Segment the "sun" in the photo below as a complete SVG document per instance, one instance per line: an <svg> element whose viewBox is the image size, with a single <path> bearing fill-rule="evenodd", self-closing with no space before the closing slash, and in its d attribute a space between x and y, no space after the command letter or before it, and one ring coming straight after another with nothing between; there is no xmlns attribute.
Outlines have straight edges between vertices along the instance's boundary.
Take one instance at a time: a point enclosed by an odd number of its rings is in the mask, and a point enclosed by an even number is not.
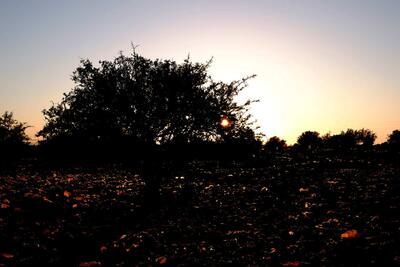
<svg viewBox="0 0 400 267"><path fill-rule="evenodd" d="M231 121L227 118L229 117L223 116L221 119L220 124L222 128L229 128L231 125Z"/></svg>

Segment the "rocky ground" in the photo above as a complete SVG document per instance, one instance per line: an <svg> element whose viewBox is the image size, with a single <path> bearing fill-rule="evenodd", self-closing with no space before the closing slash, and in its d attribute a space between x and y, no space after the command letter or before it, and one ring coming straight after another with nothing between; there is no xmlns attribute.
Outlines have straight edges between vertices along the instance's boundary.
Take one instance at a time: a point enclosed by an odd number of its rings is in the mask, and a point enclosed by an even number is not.
<svg viewBox="0 0 400 267"><path fill-rule="evenodd" d="M143 200L144 182L140 172L117 167L38 171L21 169L14 174L0 176L0 266L135 266L139 265L194 266L248 265L253 266L299 266L318 265L333 266L400 265L400 167L390 163L335 159L313 160L293 160L289 158L283 158L253 167L232 164L224 165L213 163L193 163L183 172L166 172L161 190L161 205L147 209Z"/></svg>

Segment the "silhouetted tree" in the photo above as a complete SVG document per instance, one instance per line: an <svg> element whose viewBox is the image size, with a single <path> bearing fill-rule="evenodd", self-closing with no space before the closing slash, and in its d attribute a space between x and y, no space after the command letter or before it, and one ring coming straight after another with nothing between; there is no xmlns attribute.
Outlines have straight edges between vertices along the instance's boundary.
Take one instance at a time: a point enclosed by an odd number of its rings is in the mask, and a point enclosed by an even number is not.
<svg viewBox="0 0 400 267"><path fill-rule="evenodd" d="M25 133L25 130L29 127L24 123L19 122L13 118L13 113L5 111L0 118L0 145L26 145L29 139Z"/></svg>
<svg viewBox="0 0 400 267"><path fill-rule="evenodd" d="M350 129L345 130L347 131L343 131L339 134L333 135L328 134L322 137L323 141L325 147L332 149L346 150L353 149L357 147L369 148L372 147L376 139L376 134L368 129L362 129L358 130Z"/></svg>
<svg viewBox="0 0 400 267"><path fill-rule="evenodd" d="M346 148L354 148L357 144L358 142L357 133L355 130L351 129L347 129L346 131L342 131L340 134L341 147Z"/></svg>
<svg viewBox="0 0 400 267"><path fill-rule="evenodd" d="M6 165L14 161L21 156L23 149L27 146L29 139L25 133L25 129L29 127L24 123L19 122L13 118L13 113L5 111L0 118L0 168L2 165Z"/></svg>
<svg viewBox="0 0 400 267"><path fill-rule="evenodd" d="M280 153L284 151L287 147L286 141L276 136L273 136L265 143L264 148L265 149L267 153Z"/></svg>
<svg viewBox="0 0 400 267"><path fill-rule="evenodd" d="M95 67L90 60L82 60L80 65L73 74L72 78L76 85L71 91L64 94L62 101L43 111L46 121L44 128L38 133L45 141L69 138L74 139L80 139L90 142L102 142L126 137L141 143L154 144L175 144L205 142L220 142L251 141L256 138L250 116L247 112L252 100L240 105L234 101L235 96L246 87L248 81L252 76L228 83L216 82L209 76L208 71L211 61L204 64L191 62L189 58L180 64L170 60L151 60L138 55L134 50L131 56L120 55L112 61L100 61L100 67ZM221 116L228 118L230 122L229 132L221 130L220 123Z"/></svg>
<svg viewBox="0 0 400 267"><path fill-rule="evenodd" d="M328 133L321 137L322 143L324 148L325 148L331 149L339 146L335 145L338 143L338 139L337 141L339 135L332 135L329 133Z"/></svg>
<svg viewBox="0 0 400 267"><path fill-rule="evenodd" d="M387 143L388 144L390 149L396 151L400 151L400 130L395 130L388 136Z"/></svg>
<svg viewBox="0 0 400 267"><path fill-rule="evenodd" d="M171 60L151 60L138 55L133 48L133 52L129 57L121 54L112 61L100 61L97 68L90 60L83 60L72 76L75 86L70 92L64 94L62 101L43 111L47 123L37 135L43 137L45 143L63 143L93 144L92 149L106 144L125 143L145 145L144 176L146 180L145 198L157 201L161 179L166 173L162 171L164 148L175 144L174 155L179 154L182 145L203 143L248 144L258 142L248 110L252 101L248 100L243 104L235 103L235 97L247 86L247 82L252 76L228 83L214 81L207 72L211 62L203 63L194 63L188 58L181 65ZM182 157L175 166L184 166Z"/></svg>
<svg viewBox="0 0 400 267"><path fill-rule="evenodd" d="M372 131L368 129L363 129L365 128L356 131L357 146L358 145L360 145L364 147L372 147L377 137L375 133Z"/></svg>
<svg viewBox="0 0 400 267"><path fill-rule="evenodd" d="M315 131L308 131L304 132L298 137L297 142L296 144L299 149L303 151L313 151L321 146L322 140L319 133Z"/></svg>

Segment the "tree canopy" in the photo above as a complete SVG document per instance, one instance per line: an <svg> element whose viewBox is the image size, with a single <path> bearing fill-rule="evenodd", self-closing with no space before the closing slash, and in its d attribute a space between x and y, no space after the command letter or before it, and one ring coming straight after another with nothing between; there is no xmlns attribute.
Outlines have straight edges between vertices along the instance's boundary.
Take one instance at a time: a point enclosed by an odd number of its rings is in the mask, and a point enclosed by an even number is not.
<svg viewBox="0 0 400 267"><path fill-rule="evenodd" d="M336 149L349 149L356 148L357 146L361 147L368 148L372 147L376 139L376 134L372 131L368 129L362 129L357 130L351 129L344 130L339 134L333 135L328 134L323 137L324 144L327 148Z"/></svg>
<svg viewBox="0 0 400 267"><path fill-rule="evenodd" d="M395 150L400 150L400 130L394 130L388 137L387 142L390 147Z"/></svg>
<svg viewBox="0 0 400 267"><path fill-rule="evenodd" d="M72 78L76 86L69 92L65 93L60 103L54 104L48 109L43 111L46 123L43 129L38 133L45 141L69 138L75 138L93 141L107 141L123 138L128 138L137 142L153 144L178 144L208 142L248 142L256 139L254 123L248 112L249 107L253 101L249 100L243 104L235 103L235 97L247 86L247 82L252 76L227 83L213 80L207 71L212 61L204 63L194 63L188 58L180 64L172 60L151 60L139 55L133 50L132 54L128 56L121 54L111 61L100 61L97 67L89 60L81 60L81 64L74 72Z"/></svg>
<svg viewBox="0 0 400 267"><path fill-rule="evenodd" d="M264 148L266 151L270 153L283 152L287 147L286 141L276 136L273 136L265 143Z"/></svg>
<svg viewBox="0 0 400 267"><path fill-rule="evenodd" d="M305 131L298 137L296 145L302 150L308 151L312 151L320 147L322 140L319 133L315 131Z"/></svg>
<svg viewBox="0 0 400 267"><path fill-rule="evenodd" d="M25 129L29 127L24 123L18 122L13 116L12 112L5 111L0 118L0 145L5 146L10 146L23 145L27 143L29 139L25 133Z"/></svg>
<svg viewBox="0 0 400 267"><path fill-rule="evenodd" d="M14 165L21 157L26 151L28 147L28 143L29 139L24 131L29 127L24 123L17 121L14 117L12 112L5 111L0 117L0 171L8 168Z"/></svg>

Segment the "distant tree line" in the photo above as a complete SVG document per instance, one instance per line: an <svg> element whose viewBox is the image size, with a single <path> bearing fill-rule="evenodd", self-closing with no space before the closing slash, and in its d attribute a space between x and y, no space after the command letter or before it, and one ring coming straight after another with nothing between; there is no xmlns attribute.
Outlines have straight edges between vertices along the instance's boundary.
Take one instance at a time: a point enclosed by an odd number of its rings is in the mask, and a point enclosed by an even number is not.
<svg viewBox="0 0 400 267"><path fill-rule="evenodd" d="M297 142L292 146L288 146L285 140L278 138L280 137L274 136L267 140L263 147L266 152L271 153L277 153L287 151L310 153L315 153L322 150L329 150L342 152L356 150L370 150L374 148L377 136L372 130L362 128L358 130L348 129L337 134L326 134L321 136L319 132L313 131L305 131L297 138ZM394 130L388 137L386 142L378 145L389 151L400 151L400 130Z"/></svg>
<svg viewBox="0 0 400 267"><path fill-rule="evenodd" d="M362 129L358 130L348 129L337 134L326 134L321 136L319 132L313 131L305 131L297 138L297 142L291 146L287 144L285 140L275 136L270 138L259 148L269 153L280 153L291 150L295 150L305 152L312 152L319 149L341 150L342 151L358 149L372 149L375 144L376 134L372 131L368 129ZM5 111L0 118L0 151L6 151L15 155L20 152L30 144L30 140L25 131L28 127L26 123L19 122L13 117L13 113ZM395 130L388 136L387 141L379 145L395 151L400 151L400 130ZM251 139L242 139L249 143L256 142L260 142L259 136L253 135ZM52 139L45 139L41 144L52 141ZM232 141L231 138L226 140ZM221 140L214 142L222 142ZM99 141L94 138L93 140Z"/></svg>
<svg viewBox="0 0 400 267"><path fill-rule="evenodd" d="M368 129L352 130L354 129L347 129L347 130L335 135L327 134L321 137L319 133L311 131L307 131L303 133L299 136L296 144L296 148L303 151L312 151L320 148L338 150L349 150L357 148L362 148L367 149L372 148L377 137L375 133Z"/></svg>
<svg viewBox="0 0 400 267"><path fill-rule="evenodd" d="M145 146L138 143L130 143L128 139L120 137L119 144L126 146L126 150L121 150L119 146L115 150L111 150L103 143L96 138L90 146L77 138L73 138L45 139L37 145L31 145L25 131L28 127L26 123L17 122L12 113L6 111L0 118L0 169L14 166L22 158L33 155L40 158L54 157L62 163L71 158L78 163L90 156L96 161L96 153L123 153L128 150L131 154L122 156L137 159L150 158L153 165L160 164L159 154L154 153L154 147L160 149L165 146L173 150L175 154L164 155L167 159L176 157L176 153L182 158L189 159L200 153L203 159L223 159L227 160L238 159L237 154L241 154L243 159L261 159L267 156L274 156L287 154L292 155L321 155L328 152L332 154L359 152L386 152L390 158L400 156L400 130L394 130L383 144L375 145L376 134L368 129L355 130L351 129L335 134L320 135L317 131L305 131L297 138L297 142L289 146L286 141L276 136L271 137L262 144L259 137L254 134L251 138L245 139L245 143L232 143L232 139L211 141L204 143L186 144L190 147L186 147L182 144L157 144L153 143L153 147ZM111 159L121 160L113 154ZM93 150L89 153L85 153L86 149ZM43 155L43 150L50 154ZM118 142L113 140L114 146ZM68 157L62 156L66 152ZM151 165L148 169L155 169ZM84 146L78 149L78 145ZM197 150L195 154L192 150Z"/></svg>

